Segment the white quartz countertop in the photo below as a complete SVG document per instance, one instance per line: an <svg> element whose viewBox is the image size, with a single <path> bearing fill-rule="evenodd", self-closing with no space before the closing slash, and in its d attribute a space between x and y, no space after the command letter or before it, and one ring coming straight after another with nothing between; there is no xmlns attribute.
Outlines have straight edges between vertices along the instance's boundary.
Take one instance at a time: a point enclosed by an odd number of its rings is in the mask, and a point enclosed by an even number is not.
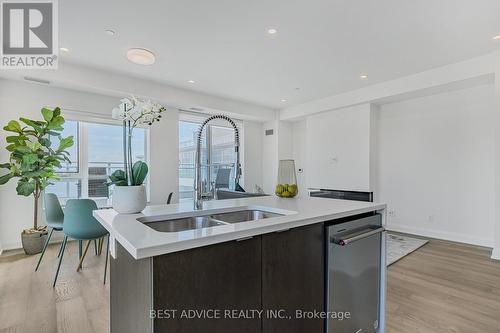
<svg viewBox="0 0 500 333"><path fill-rule="evenodd" d="M310 197L300 198L280 198L273 196L203 202L204 210L194 211L192 201L179 204L149 206L140 214L119 214L113 209L94 210L94 216L109 232L111 237L120 244L136 259L140 259L227 241L235 240L315 223L373 211L385 209L386 204ZM260 220L223 225L213 227L177 232L159 232L138 221L137 218L146 217L150 220L163 220L240 210L255 209L279 213L285 215Z"/></svg>

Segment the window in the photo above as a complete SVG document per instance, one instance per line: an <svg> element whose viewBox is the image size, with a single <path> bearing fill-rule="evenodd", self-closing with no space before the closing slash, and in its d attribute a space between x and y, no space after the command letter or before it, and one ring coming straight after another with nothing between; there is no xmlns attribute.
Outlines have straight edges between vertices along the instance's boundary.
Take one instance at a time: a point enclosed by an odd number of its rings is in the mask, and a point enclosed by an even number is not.
<svg viewBox="0 0 500 333"><path fill-rule="evenodd" d="M110 190L106 184L109 175L117 169L123 169L122 126L111 124L71 121L65 122L63 136L71 135L75 136L75 144L71 149L70 154L71 164L63 166L59 171L61 180L50 186L45 191L57 194L63 204L67 199L78 198L90 198L96 201L99 207L104 207L112 205L109 200ZM134 128L132 147L134 161L140 160L147 161L147 130L142 128Z"/></svg>
<svg viewBox="0 0 500 333"><path fill-rule="evenodd" d="M214 122L214 124L210 124L205 128L202 139L202 153L201 158L203 187L203 191L207 192L211 190L214 185L217 188L229 188L234 189L234 177L236 157L234 149L234 129L229 125L225 127L223 122ZM188 119L179 121L179 199L193 199L194 191L196 138L196 134L200 127L202 120L195 119L194 117L185 117ZM217 180L217 174L221 174L219 180ZM227 172L218 171L223 169L227 170ZM241 128L241 124L236 125Z"/></svg>

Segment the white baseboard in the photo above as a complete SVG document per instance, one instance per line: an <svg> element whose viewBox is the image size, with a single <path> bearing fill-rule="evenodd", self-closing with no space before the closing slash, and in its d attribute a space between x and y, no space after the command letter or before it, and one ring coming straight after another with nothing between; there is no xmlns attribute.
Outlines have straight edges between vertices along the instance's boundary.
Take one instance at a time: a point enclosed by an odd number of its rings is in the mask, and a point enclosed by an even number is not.
<svg viewBox="0 0 500 333"><path fill-rule="evenodd" d="M406 226L402 226L389 224L385 227L388 231L392 231L411 234L438 239L446 240L456 242L492 248L494 243L494 240L479 238L459 233L446 232Z"/></svg>
<svg viewBox="0 0 500 333"><path fill-rule="evenodd" d="M18 249L22 248L22 243L20 242L15 242L13 243L8 243L4 245L2 250L5 251Z"/></svg>
<svg viewBox="0 0 500 333"><path fill-rule="evenodd" d="M0 248L0 254L4 251L8 250L12 250L21 249L22 245L21 241L17 241L19 242L8 243L4 245L3 246L1 250ZM56 231L55 230L51 238L50 244L62 242L63 238L63 234L61 230L60 232Z"/></svg>
<svg viewBox="0 0 500 333"><path fill-rule="evenodd" d="M492 250L491 259L497 260L500 260L500 248L495 248Z"/></svg>

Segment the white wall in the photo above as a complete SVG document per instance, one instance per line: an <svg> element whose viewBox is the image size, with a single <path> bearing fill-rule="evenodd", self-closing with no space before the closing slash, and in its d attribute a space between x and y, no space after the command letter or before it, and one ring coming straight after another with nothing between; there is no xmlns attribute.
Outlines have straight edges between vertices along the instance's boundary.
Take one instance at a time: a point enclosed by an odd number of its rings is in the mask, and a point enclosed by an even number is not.
<svg viewBox="0 0 500 333"><path fill-rule="evenodd" d="M279 121L275 120L263 124L261 133L262 137L262 179L263 189L265 193L274 193L274 187L276 183L277 178L278 158L278 148L279 136L278 132L279 128ZM273 135L265 135L265 131L273 129Z"/></svg>
<svg viewBox="0 0 500 333"><path fill-rule="evenodd" d="M306 161L307 187L318 188L357 190L365 191L370 189L370 166L371 118L371 104L364 104L347 108L327 112L307 117L306 123Z"/></svg>
<svg viewBox="0 0 500 333"><path fill-rule="evenodd" d="M496 59L495 90L495 98L496 102L494 111L495 135L495 226L496 224L495 233L495 241L494 248L492 252L492 258L495 259L500 260L500 51L499 51Z"/></svg>
<svg viewBox="0 0 500 333"><path fill-rule="evenodd" d="M174 192L172 203L178 202L179 176L178 172L179 162L179 136L178 132L179 128L179 112L175 109L168 108L166 114L159 123L155 123L150 130L150 161L149 165L150 169L150 204L165 204L168 198L169 192Z"/></svg>
<svg viewBox="0 0 500 333"><path fill-rule="evenodd" d="M21 117L28 117L39 118L41 106L59 106L66 110L76 110L80 112L62 111L70 119L72 114L80 116L88 114L92 117L109 117L110 111L120 101L115 97L86 93L40 85L8 80L0 80L0 124L6 124L9 120ZM177 109L168 109L166 117L158 124L152 127L150 136L151 142L150 150L151 156L151 175L150 198L152 203L162 203L166 201L166 195L171 191L178 192L178 125L177 121L178 113ZM33 201L31 197L27 198L16 195L15 189L16 181L12 180L7 184L0 187L0 243L3 249L15 248L20 246L20 233L22 229L32 226L32 213ZM6 161L9 153L3 148L7 132L0 130L0 161Z"/></svg>
<svg viewBox="0 0 500 333"><path fill-rule="evenodd" d="M262 180L264 192L270 194L274 194L277 179L279 164L279 160L286 159L294 159L293 144L294 137L293 130L294 125L292 122L280 121L276 119L276 120L263 123L262 128ZM265 136L265 131L273 129L273 134Z"/></svg>
<svg viewBox="0 0 500 333"><path fill-rule="evenodd" d="M253 192L255 189L255 184L262 188L262 176L263 172L262 163L262 144L263 136L262 123L250 121L244 121L243 130L243 172L243 177L242 177L244 189L248 192Z"/></svg>
<svg viewBox="0 0 500 333"><path fill-rule="evenodd" d="M388 215L388 229L488 246L492 246L494 237L494 136L493 112L494 108L494 88L491 84L381 106L377 121L378 130L377 141L378 162L377 167L377 186L376 201L387 202L389 211L394 210L394 216Z"/></svg>
<svg viewBox="0 0 500 333"><path fill-rule="evenodd" d="M297 177L299 196L304 197L308 197L307 182L307 178L306 180L308 170L306 166L307 156L306 130L307 128L306 119L300 121L294 122L292 126L292 143L293 159L295 160L297 172Z"/></svg>

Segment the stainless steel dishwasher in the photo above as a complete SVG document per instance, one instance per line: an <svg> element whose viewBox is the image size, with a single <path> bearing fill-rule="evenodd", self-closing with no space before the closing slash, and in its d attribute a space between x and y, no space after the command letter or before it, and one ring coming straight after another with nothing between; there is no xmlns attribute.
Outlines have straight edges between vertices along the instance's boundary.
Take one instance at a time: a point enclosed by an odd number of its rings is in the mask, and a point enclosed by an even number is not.
<svg viewBox="0 0 500 333"><path fill-rule="evenodd" d="M327 259L328 263L327 290L327 303L329 315L327 322L327 333L370 333L377 332L379 324L379 317L381 262L382 235L384 231L380 214L358 216L354 218L346 219L328 227L328 244Z"/></svg>

